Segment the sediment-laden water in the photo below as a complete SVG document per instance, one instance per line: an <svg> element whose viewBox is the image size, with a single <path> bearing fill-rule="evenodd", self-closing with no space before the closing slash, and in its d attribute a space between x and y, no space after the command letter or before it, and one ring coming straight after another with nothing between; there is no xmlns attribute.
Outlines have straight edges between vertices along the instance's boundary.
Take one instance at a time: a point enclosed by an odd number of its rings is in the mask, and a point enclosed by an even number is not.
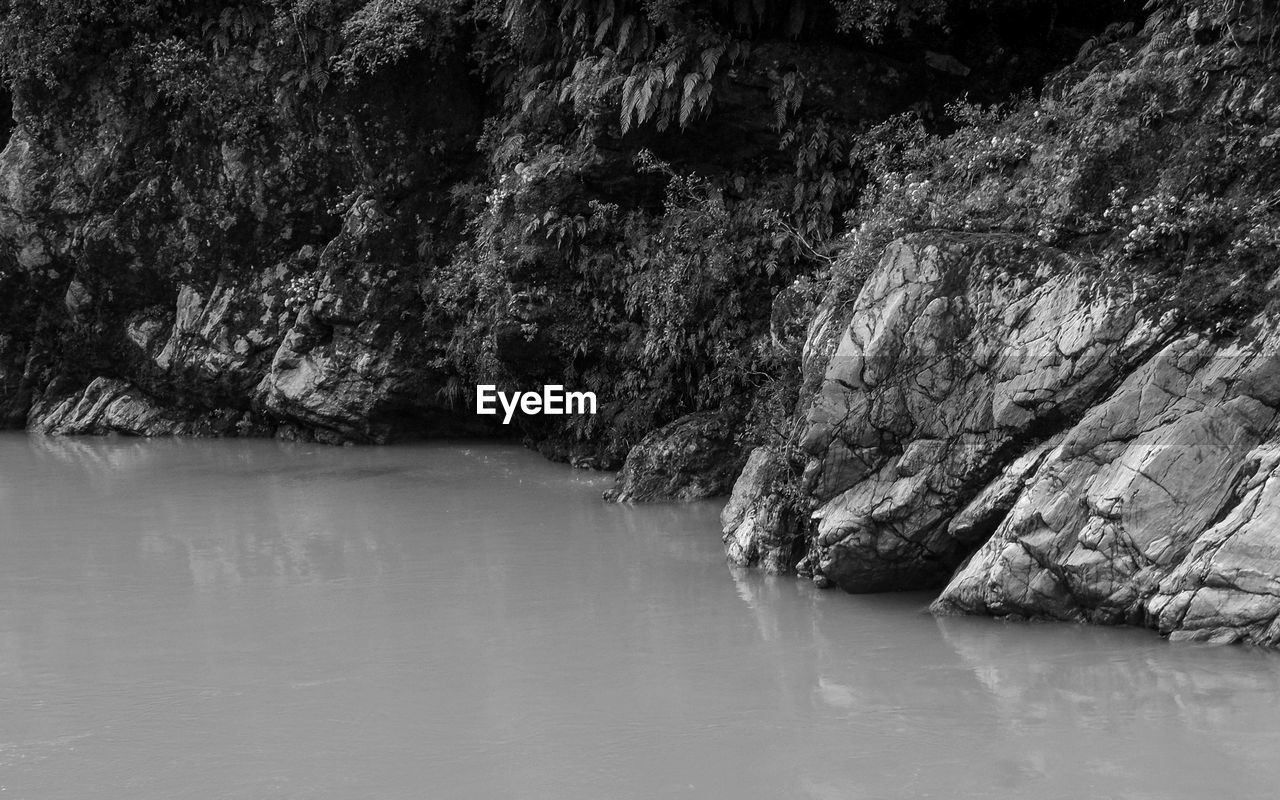
<svg viewBox="0 0 1280 800"><path fill-rule="evenodd" d="M456 444L344 449L268 442L54 439L0 435L0 798L185 798L751 798L1060 797L1187 798L1272 796L1280 774L1280 655L1255 649L1170 645L1147 632L929 617L924 595L850 596L725 566L713 504L619 507L598 501L610 478L568 469L509 446Z"/></svg>

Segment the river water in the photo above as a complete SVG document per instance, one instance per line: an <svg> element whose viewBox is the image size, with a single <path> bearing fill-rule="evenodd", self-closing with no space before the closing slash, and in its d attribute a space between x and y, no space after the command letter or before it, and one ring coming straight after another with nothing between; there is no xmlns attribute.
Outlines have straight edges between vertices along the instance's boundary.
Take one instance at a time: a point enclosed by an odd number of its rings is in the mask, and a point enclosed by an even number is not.
<svg viewBox="0 0 1280 800"><path fill-rule="evenodd" d="M853 597L725 566L718 536L717 503L623 508L598 501L609 477L571 470L509 446L456 444L344 449L270 442L43 438L0 435L0 798L174 800L181 798L543 798L555 800L626 798L1182 798L1275 797L1280 768L1280 653L1171 644L1143 631L931 618L923 595Z"/></svg>

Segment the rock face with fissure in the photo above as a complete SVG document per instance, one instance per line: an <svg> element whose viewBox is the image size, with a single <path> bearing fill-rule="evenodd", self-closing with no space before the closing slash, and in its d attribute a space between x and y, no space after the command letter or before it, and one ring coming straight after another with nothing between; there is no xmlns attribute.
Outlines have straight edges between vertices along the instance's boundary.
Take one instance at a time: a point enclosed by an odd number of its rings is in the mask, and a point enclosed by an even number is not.
<svg viewBox="0 0 1280 800"><path fill-rule="evenodd" d="M938 613L978 613L1145 625L1175 637L1280 644L1280 326L1264 314L1230 341L1180 334L1139 314L1134 292L1077 259L1010 236L929 236L894 242L860 293L838 340L813 327L807 359L825 364L824 378L808 406L803 444L810 456L804 485L816 504L808 553L801 565L818 579L854 592L944 586L933 608ZM744 523L747 508L759 519L770 506L755 467L743 473L724 525L731 560L779 564L793 545Z"/></svg>
<svg viewBox="0 0 1280 800"><path fill-rule="evenodd" d="M1080 416L1146 356L1161 337L1156 327L1139 321L1128 293L1107 287L1088 265L1014 237L975 236L901 241L891 246L854 304L848 325L829 359L822 384L810 406L802 445L811 456L805 487L820 502L810 565L816 573L852 592L921 587L939 584L989 531L993 519L1038 463L1040 449Z"/></svg>
<svg viewBox="0 0 1280 800"><path fill-rule="evenodd" d="M1195 336L1174 340L1132 374L1108 399L1091 410L1048 456L998 529L951 581L935 605L938 610L1014 614L1149 625L1175 637L1280 644L1280 483L1280 443L1276 425L1280 406L1280 336L1271 320L1259 320L1257 337L1220 346Z"/></svg>

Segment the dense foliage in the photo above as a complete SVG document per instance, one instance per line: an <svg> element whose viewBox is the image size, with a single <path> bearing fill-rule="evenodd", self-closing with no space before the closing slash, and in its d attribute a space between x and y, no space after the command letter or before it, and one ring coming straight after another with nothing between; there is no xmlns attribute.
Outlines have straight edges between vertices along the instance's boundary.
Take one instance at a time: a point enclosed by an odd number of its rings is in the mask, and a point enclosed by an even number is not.
<svg viewBox="0 0 1280 800"><path fill-rule="evenodd" d="M797 326L833 272L856 282L855 251L870 252L905 225L949 224L930 217L931 186L962 172L979 185L983 169L1007 170L1032 157L1035 125L985 143L992 120L957 99L989 103L1037 87L1043 76L1141 13L1132 3L1037 0L505 0L262 0L235 5L177 1L5 0L0 6L0 74L13 92L22 129L49 153L81 153L94 163L75 167L84 191L71 202L44 196L46 217L66 221L65 236L47 255L0 263L0 281L24 280L21 319L40 317L49 352L46 377L83 382L100 373L129 373L122 321L170 305L180 286L273 277L281 297L245 314L302 314L339 281L367 284L369 314L396 309L391 331L410 368L432 376L432 397L460 405L475 381L525 385L556 381L600 392L607 413L561 428L528 428L538 440L593 442L613 462L645 432L689 410L724 407L743 413L753 397L785 396L776 381L794 382L798 353ZM87 287L93 309L69 316L58 304L71 280ZM1133 258L1159 248L1173 233L1135 239ZM939 151L941 136L959 129L976 144ZM1072 221L1025 217L1019 224L1063 230ZM1181 195L1150 213L1188 216ZM103 355L82 363L56 357L71 348ZM179 389L157 378L147 388L161 394ZM210 400L196 383L186 399Z"/></svg>
<svg viewBox="0 0 1280 800"><path fill-rule="evenodd" d="M1280 143L1268 118L1271 86L1280 55L1270 33L1278 10L1266 2L1212 1L1168 4L1156 13L1190 23L1157 25L1157 36L1135 38L1132 24L1114 24L1083 46L1077 63L1056 78L1043 95L986 108L959 103L948 108L959 128L945 138L931 133L909 117L890 120L868 137L874 179L859 213L849 220L853 229L837 275L854 286L887 241L914 230L1015 233L1096 262L1118 280L1142 283L1152 303L1144 309L1156 321L1232 335L1271 300L1267 285L1280 268Z"/></svg>

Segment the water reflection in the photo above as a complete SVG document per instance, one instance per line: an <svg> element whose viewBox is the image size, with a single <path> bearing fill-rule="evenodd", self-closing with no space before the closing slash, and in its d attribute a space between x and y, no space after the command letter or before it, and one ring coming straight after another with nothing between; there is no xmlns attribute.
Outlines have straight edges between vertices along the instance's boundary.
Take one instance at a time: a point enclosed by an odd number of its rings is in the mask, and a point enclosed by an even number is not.
<svg viewBox="0 0 1280 800"><path fill-rule="evenodd" d="M1280 658L1265 650L1171 646L1149 632L1060 625L1008 624L983 619L927 617L925 595L849 597L817 592L803 584L730 568L741 601L753 617L761 645L756 654L776 670L772 694L798 710L807 690L810 723L824 726L827 748L801 755L796 778L800 795L816 797L984 797L996 788L1013 796L1198 798L1227 790L1228 796L1265 797L1276 772L1268 758L1280 742ZM841 741L849 745L840 761L816 757Z"/></svg>
<svg viewBox="0 0 1280 800"><path fill-rule="evenodd" d="M87 791L132 797L629 798L730 795L743 798L869 798L1006 796L1199 798L1224 785L1260 797L1279 776L1269 756L1280 742L1280 660L1260 651L1172 646L1142 632L929 618L924 595L852 597L724 565L714 504L620 507L598 502L610 477L570 470L511 447L467 444L341 449L277 443L48 439L0 435L0 768L0 788L12 796L80 798Z"/></svg>
<svg viewBox="0 0 1280 800"><path fill-rule="evenodd" d="M970 619L938 619L943 637L969 666L1004 728L1019 734L1026 749L1041 741L1040 750L1057 753L1079 751L1078 742L1092 742L1070 774L1110 784L1121 796L1180 797L1208 796L1226 789L1229 796L1266 797L1275 776L1259 765L1270 759L1280 741L1273 719L1280 718L1280 661L1274 653L1256 649L1171 646L1146 632L1031 624L1002 624Z"/></svg>

